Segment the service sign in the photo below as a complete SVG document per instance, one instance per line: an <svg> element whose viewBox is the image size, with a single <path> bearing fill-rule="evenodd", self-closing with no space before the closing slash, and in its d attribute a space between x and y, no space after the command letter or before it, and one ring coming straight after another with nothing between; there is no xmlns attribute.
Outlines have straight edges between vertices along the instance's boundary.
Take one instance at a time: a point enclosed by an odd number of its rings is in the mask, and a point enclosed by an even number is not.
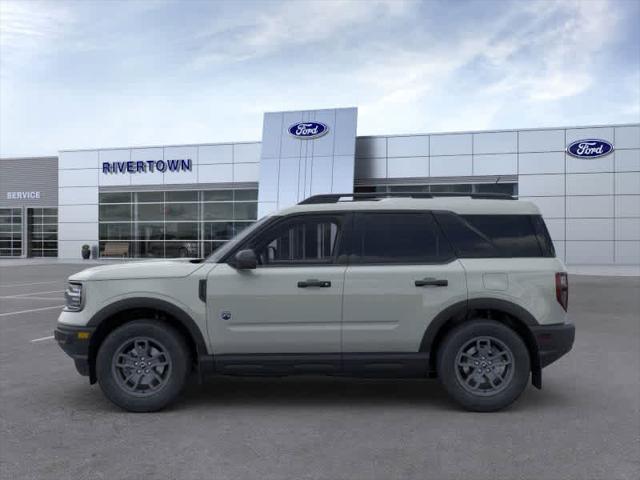
<svg viewBox="0 0 640 480"><path fill-rule="evenodd" d="M323 123L317 122L303 122L294 124L289 127L288 132L293 136L300 139L314 139L320 137L324 135L329 132L329 127Z"/></svg>
<svg viewBox="0 0 640 480"><path fill-rule="evenodd" d="M586 139L582 140L579 140L572 143L567 147L567 153L570 155L578 158L591 159L602 157L611 153L614 149L613 145L607 141L598 139Z"/></svg>
<svg viewBox="0 0 640 480"><path fill-rule="evenodd" d="M11 191L6 193L7 200L31 200L40 199L41 197L40 191Z"/></svg>

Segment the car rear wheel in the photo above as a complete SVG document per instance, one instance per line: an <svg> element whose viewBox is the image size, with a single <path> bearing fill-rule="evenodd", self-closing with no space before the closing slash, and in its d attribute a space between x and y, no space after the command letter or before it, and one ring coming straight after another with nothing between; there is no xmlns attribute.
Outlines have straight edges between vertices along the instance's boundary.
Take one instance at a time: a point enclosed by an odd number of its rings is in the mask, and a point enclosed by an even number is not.
<svg viewBox="0 0 640 480"><path fill-rule="evenodd" d="M507 407L517 399L526 387L529 378L530 360L526 345L515 331L503 324L491 320L479 319L462 324L451 331L444 340L438 353L437 366L439 379L451 397L465 409L473 411L495 411Z"/></svg>
<svg viewBox="0 0 640 480"><path fill-rule="evenodd" d="M188 349L182 336L171 326L162 322L149 320L135 320L116 329L107 336L99 349L96 361L96 371L99 384L104 393L113 403L126 410L137 412L147 412L160 410L172 402L178 395L185 385L188 373L189 359Z"/></svg>

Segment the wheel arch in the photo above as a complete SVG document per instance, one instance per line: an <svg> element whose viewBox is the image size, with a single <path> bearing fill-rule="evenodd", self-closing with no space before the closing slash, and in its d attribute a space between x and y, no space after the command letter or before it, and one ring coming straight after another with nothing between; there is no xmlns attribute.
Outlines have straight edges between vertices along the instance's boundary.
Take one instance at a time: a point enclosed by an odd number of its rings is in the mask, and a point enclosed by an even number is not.
<svg viewBox="0 0 640 480"><path fill-rule="evenodd" d="M540 325L529 311L514 303L504 300L492 298L477 298L459 302L448 307L437 315L429 324L423 336L420 347L420 352L429 352L429 374L435 374L437 353L439 347L449 331L461 324L477 318L496 320L508 326L518 333L525 343L530 354L532 377L532 382L536 387L541 388L541 368L539 358L538 346L534 335L530 327Z"/></svg>
<svg viewBox="0 0 640 480"><path fill-rule="evenodd" d="M187 342L195 368L198 368L201 359L207 356L207 346L201 331L192 317L181 308L172 303L160 299L144 298L129 298L117 301L101 309L90 320L86 326L95 328L89 343L89 377L92 384L96 382L95 364L97 353L103 341L110 332L124 324L137 319L150 318L165 322L177 329L184 337Z"/></svg>

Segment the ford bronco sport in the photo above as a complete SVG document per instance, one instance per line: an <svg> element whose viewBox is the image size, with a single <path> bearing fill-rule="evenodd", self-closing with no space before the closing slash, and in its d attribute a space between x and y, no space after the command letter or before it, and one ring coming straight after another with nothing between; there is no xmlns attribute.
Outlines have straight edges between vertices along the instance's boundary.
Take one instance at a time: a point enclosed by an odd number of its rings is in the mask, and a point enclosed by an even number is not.
<svg viewBox="0 0 640 480"><path fill-rule="evenodd" d="M154 411L164 407L177 397L191 374L261 375L320 374L370 377L438 377L448 394L464 408L476 411L494 411L512 404L530 381L540 389L542 369L572 349L575 328L567 316L568 286L566 268L559 260L537 207L528 202L488 195L400 194L336 194L315 196L277 214L263 218L203 260L170 260L118 264L87 269L71 276L65 293L66 303L54 334L61 347L74 359L77 370L99 386L114 404L131 411Z"/></svg>

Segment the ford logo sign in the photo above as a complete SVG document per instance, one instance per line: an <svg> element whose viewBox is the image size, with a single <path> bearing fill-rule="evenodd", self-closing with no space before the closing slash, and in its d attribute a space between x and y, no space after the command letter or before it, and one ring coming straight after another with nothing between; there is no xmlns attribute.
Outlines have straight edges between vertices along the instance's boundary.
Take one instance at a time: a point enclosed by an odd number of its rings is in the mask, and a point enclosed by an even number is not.
<svg viewBox="0 0 640 480"><path fill-rule="evenodd" d="M604 156L612 152L614 148L612 144L604 140L596 139L586 139L584 140L579 140L572 143L567 147L567 153L575 157L592 159Z"/></svg>
<svg viewBox="0 0 640 480"><path fill-rule="evenodd" d="M291 125L288 130L291 135L298 138L303 139L314 139L322 136L326 134L329 130L328 126L322 123L318 122L302 122Z"/></svg>

